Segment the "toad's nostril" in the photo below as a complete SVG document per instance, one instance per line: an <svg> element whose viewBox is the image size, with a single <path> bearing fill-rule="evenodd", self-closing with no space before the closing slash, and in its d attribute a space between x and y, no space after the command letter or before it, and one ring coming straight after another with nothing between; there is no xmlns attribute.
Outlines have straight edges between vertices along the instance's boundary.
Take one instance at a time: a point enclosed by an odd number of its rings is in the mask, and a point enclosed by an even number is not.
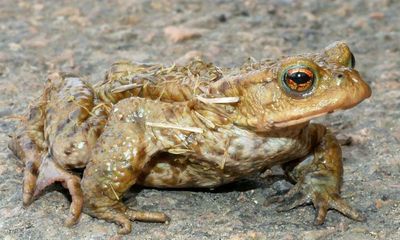
<svg viewBox="0 0 400 240"><path fill-rule="evenodd" d="M69 156L72 152L72 150L64 150L64 154L67 156Z"/></svg>

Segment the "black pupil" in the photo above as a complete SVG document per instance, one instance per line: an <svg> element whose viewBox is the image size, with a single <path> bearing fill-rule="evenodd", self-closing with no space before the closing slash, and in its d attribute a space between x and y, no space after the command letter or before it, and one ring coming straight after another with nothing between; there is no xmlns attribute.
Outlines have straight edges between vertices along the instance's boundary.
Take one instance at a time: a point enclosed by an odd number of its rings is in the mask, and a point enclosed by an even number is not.
<svg viewBox="0 0 400 240"><path fill-rule="evenodd" d="M303 72L294 72L296 73L292 73L288 75L288 78L295 82L297 84L302 84L306 83L311 80L311 77L305 73Z"/></svg>

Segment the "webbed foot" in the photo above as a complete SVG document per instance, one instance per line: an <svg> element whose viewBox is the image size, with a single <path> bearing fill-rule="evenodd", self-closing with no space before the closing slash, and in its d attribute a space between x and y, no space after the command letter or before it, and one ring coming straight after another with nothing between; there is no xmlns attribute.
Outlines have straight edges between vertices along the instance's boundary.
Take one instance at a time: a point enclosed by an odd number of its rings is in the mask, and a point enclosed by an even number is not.
<svg viewBox="0 0 400 240"><path fill-rule="evenodd" d="M33 197L37 197L41 193L43 189L49 186L55 182L61 182L64 187L68 189L71 196L72 200L70 207L70 212L68 217L65 221L65 226L71 226L77 223L79 219L80 215L82 211L83 201L83 194L80 185L80 178L77 176L65 170L60 167L48 156L43 158L43 159L41 164L39 168L39 174L36 183L36 187L34 192Z"/></svg>
<svg viewBox="0 0 400 240"><path fill-rule="evenodd" d="M312 203L316 210L316 216L314 221L314 225L321 225L325 221L328 209L334 209L348 217L357 221L364 221L367 219L360 212L349 205L346 201L341 198L339 194L331 183L332 179L329 179L329 176L317 175L314 176L310 174L306 176L304 180L300 181L288 192L282 196L276 196L266 201L266 204L276 202L280 203L276 211L288 211L296 207Z"/></svg>
<svg viewBox="0 0 400 240"><path fill-rule="evenodd" d="M167 215L163 213L159 212L141 211L134 210L127 207L119 202L114 205L109 207L102 207L87 211L89 214L98 218L103 219L110 222L113 222L120 225L122 227L118 230L118 234L127 234L131 232L131 221L155 222L160 223L164 223L170 221Z"/></svg>
<svg viewBox="0 0 400 240"><path fill-rule="evenodd" d="M13 134L9 143L8 148L19 158L24 162L23 181L23 205L26 207L30 205L33 201L33 197L36 186L36 183L38 174L38 170L41 163L41 151L32 140L32 139L25 134Z"/></svg>

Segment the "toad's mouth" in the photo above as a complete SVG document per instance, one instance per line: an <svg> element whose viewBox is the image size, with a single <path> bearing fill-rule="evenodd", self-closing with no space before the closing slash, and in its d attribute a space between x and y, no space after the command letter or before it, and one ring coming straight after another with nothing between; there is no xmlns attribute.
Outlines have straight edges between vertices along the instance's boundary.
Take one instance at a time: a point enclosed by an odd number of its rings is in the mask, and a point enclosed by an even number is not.
<svg viewBox="0 0 400 240"><path fill-rule="evenodd" d="M281 128L292 126L306 122L311 120L312 119L326 115L335 112L333 111L327 111L329 112L318 113L320 114L315 114L308 116L292 120L285 121L279 122L274 122L273 125L274 127Z"/></svg>
<svg viewBox="0 0 400 240"><path fill-rule="evenodd" d="M360 102L357 102L350 104L341 108L332 107L332 108L322 112L317 112L311 113L307 115L296 118L291 119L282 121L278 121L273 123L273 126L277 128L282 128L292 126L310 121L312 119L324 116L338 111L342 111L353 107L359 103Z"/></svg>
<svg viewBox="0 0 400 240"><path fill-rule="evenodd" d="M273 125L274 127L281 128L287 127L299 124L304 123L311 120L312 119L324 116L338 111L342 111L353 107L359 103L360 102L353 102L355 103L348 104L348 105L341 108L332 107L331 109L318 113L311 113L305 116L298 117L298 118L281 121L274 122Z"/></svg>
<svg viewBox="0 0 400 240"><path fill-rule="evenodd" d="M359 97L352 101L343 102L343 101L333 105L329 107L323 111L314 111L304 115L298 115L292 116L292 117L285 120L273 122L272 125L277 128L282 128L291 126L307 122L314 118L320 117L331 113L343 110L349 109L357 105L361 102L367 98L371 97L371 91L368 85L364 83L364 87L362 90L364 91L359 91Z"/></svg>

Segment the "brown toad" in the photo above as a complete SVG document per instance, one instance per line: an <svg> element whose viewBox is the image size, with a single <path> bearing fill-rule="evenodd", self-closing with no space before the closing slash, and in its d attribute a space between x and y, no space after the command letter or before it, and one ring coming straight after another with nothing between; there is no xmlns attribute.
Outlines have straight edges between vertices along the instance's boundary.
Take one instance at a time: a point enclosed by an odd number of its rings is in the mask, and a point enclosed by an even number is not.
<svg viewBox="0 0 400 240"><path fill-rule="evenodd" d="M315 224L322 224L330 207L355 220L363 220L363 216L347 204L339 195L343 171L341 149L335 137L322 125L309 123L310 119L338 110L351 108L371 95L371 90L354 68L355 60L346 43L337 42L318 53L245 64L240 68L222 69L197 60L185 66L173 66L166 68L161 66L121 62L114 64L104 81L92 87L76 76L65 74L53 74L39 103L31 107L27 119L12 140L10 147L25 162L24 185L24 203L28 204L45 187L55 181L61 181L72 195L71 213L66 223L70 225L78 220L81 210L95 217L120 224L120 233L130 233L132 221L137 220L162 222L168 220L164 213L136 211L128 208L121 202L122 195L134 184L160 188L216 187L258 172L275 165L282 165L288 175L296 184L285 196L276 199L281 202L281 210L287 210L312 201L317 211ZM82 180L71 171L85 167Z"/></svg>

